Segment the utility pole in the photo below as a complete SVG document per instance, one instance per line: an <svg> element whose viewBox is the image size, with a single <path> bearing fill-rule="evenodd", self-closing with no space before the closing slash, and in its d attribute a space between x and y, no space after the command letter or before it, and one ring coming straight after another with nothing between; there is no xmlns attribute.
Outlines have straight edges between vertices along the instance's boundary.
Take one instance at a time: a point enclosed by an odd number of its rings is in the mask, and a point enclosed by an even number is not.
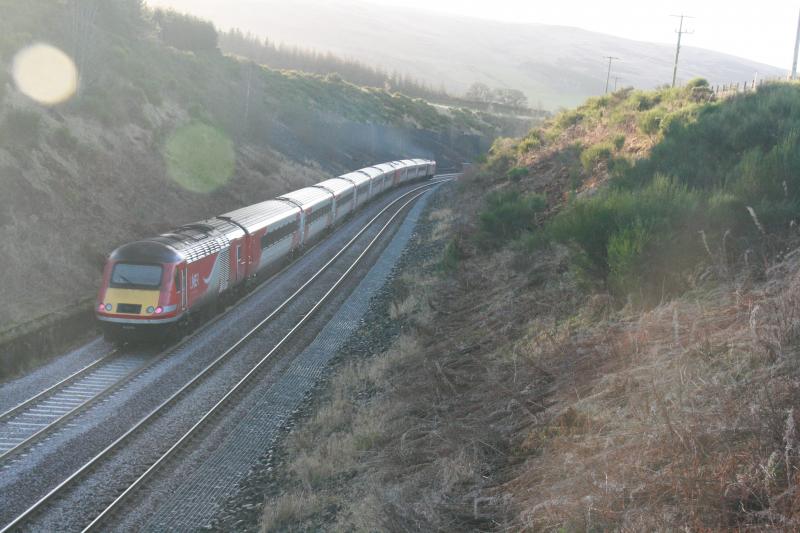
<svg viewBox="0 0 800 533"><path fill-rule="evenodd" d="M800 16L798 20L798 25L794 50L794 55L791 74L790 80L795 80L797 77L798 53L798 49L800 46Z"/></svg>
<svg viewBox="0 0 800 533"><path fill-rule="evenodd" d="M243 134L246 139L248 132L248 128L249 112L251 93L251 89L253 70L253 62L248 60L247 65L248 74L247 72L247 82L245 96L244 116L243 125Z"/></svg>
<svg viewBox="0 0 800 533"><path fill-rule="evenodd" d="M614 77L614 92L618 91L617 90L618 81L624 78L618 77Z"/></svg>
<svg viewBox="0 0 800 533"><path fill-rule="evenodd" d="M677 76L678 63L681 45L681 39L683 34L690 34L695 32L685 31L683 29L683 23L685 18L695 18L690 16L680 14L682 15L672 15L673 17L680 18L680 23L679 28L676 32L678 36L677 46L673 74L672 87L674 88L676 86Z"/></svg>
<svg viewBox="0 0 800 533"><path fill-rule="evenodd" d="M608 67L607 78L605 88L605 93L603 94L607 94L609 86L611 69L612 61L615 60L619 60L620 58L612 56L604 56L608 61Z"/></svg>

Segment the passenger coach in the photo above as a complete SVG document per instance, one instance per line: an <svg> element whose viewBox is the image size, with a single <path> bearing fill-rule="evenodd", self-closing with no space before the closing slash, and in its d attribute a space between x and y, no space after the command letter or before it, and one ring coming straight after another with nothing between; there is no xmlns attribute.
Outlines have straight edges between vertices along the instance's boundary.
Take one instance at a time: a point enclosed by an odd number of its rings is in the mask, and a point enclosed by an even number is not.
<svg viewBox="0 0 800 533"><path fill-rule="evenodd" d="M340 221L386 190L416 179L430 178L435 175L436 163L430 160L415 159L385 163L351 172L287 194L206 220L183 226L169 233L121 246L110 255L105 266L96 306L96 314L106 337L113 341L123 341L141 334L165 333L186 325L189 318L205 311L215 311L219 304L227 302L243 290L247 281L274 270L304 247L317 240Z"/></svg>

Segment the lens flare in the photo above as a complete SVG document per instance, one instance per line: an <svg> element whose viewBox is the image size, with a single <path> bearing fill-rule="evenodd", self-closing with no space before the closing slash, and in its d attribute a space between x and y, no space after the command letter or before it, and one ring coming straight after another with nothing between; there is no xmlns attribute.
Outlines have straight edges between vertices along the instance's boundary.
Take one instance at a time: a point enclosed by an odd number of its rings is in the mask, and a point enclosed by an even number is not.
<svg viewBox="0 0 800 533"><path fill-rule="evenodd" d="M193 122L176 130L167 141L164 154L168 175L182 187L193 192L204 193L212 192L228 181L233 174L235 166L235 154L232 141L221 131L204 123Z"/></svg>
<svg viewBox="0 0 800 533"><path fill-rule="evenodd" d="M78 86L78 73L75 65L71 58L59 49L45 43L39 43L27 47L19 51L14 58L12 68L12 74L16 85L19 91L36 101L45 105L54 105L65 101L74 95Z"/></svg>

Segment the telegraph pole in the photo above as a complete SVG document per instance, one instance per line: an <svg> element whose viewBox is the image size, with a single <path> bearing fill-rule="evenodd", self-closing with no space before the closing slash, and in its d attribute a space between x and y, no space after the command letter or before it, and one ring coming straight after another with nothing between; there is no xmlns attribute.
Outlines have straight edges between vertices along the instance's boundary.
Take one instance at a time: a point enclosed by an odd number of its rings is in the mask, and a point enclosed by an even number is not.
<svg viewBox="0 0 800 533"><path fill-rule="evenodd" d="M798 26L796 36L796 40L794 50L794 55L791 74L790 80L795 80L797 77L798 53L798 49L800 46L800 17L798 20Z"/></svg>
<svg viewBox="0 0 800 533"><path fill-rule="evenodd" d="M619 80L624 79L620 77L614 77L614 92L618 91L617 90L617 87Z"/></svg>
<svg viewBox="0 0 800 533"><path fill-rule="evenodd" d="M672 15L673 17L680 18L680 23L679 28L676 32L678 36L677 46L673 74L672 87L674 88L676 86L677 76L678 63L681 45L681 39L683 34L690 34L695 32L685 31L683 29L683 23L685 18L695 18L690 16L680 14L682 15Z"/></svg>
<svg viewBox="0 0 800 533"><path fill-rule="evenodd" d="M608 61L608 67L607 78L605 88L605 93L603 94L607 94L609 86L612 61L615 60L619 60L620 58L612 56L604 56Z"/></svg>

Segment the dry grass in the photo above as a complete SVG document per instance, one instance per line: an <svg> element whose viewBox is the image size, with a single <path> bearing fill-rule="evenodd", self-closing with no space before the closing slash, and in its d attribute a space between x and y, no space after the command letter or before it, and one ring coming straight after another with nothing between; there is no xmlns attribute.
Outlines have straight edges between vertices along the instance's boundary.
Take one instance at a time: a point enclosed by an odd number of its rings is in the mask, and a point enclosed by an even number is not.
<svg viewBox="0 0 800 533"><path fill-rule="evenodd" d="M489 257L472 255L455 275L432 277L410 272L401 277L392 316L405 317L415 326L386 353L344 366L333 380L327 403L291 437L293 485L282 498L312 493L329 502L328 511L297 515L299 527L345 530L595 530L599 529L648 530L746 528L797 528L798 444L794 407L800 399L800 373L795 352L800 324L800 253L792 254L767 272L767 281L711 284L643 313L627 308L616 312L603 294L584 298L566 268L568 252L557 248L523 265L510 250Z"/></svg>
<svg viewBox="0 0 800 533"><path fill-rule="evenodd" d="M634 530L697 528L761 527L796 528L797 445L794 430L794 408L800 396L796 347L800 262L794 259L780 268L791 275L775 277L766 284L744 291L725 286L689 295L640 315L614 316L612 321L595 321L579 316L580 333L556 331L543 343L541 331L532 331L518 344L525 357L555 375L553 406L544 413L542 423L531 429L523 442L528 464L499 489L520 497L519 525L535 530L564 528L576 531L607 527Z"/></svg>
<svg viewBox="0 0 800 533"><path fill-rule="evenodd" d="M286 529L323 510L328 502L323 499L316 493L291 493L281 496L272 501L270 506L265 508L262 521L262 531L272 531Z"/></svg>
<svg viewBox="0 0 800 533"><path fill-rule="evenodd" d="M508 435L529 424L534 413L542 409L540 384L546 385L547 377L540 376L535 368L521 365L519 355L506 352L506 341L522 333L519 299L528 280L525 276L509 274L513 254L503 255L503 268L488 268L473 279L452 279L409 271L397 280L397 300L389 309L394 317L404 317L413 327L413 332L401 335L387 353L343 366L333 379L325 401L309 421L293 432L287 447L291 452L291 482L285 494L305 494L312 490L335 502L335 521L321 515L304 519L296 526L313 529L324 523L328 530L380 530L488 528L499 518L513 524L512 499L491 493L495 470L514 454ZM545 290L549 303L526 298L524 306L534 305L547 316L570 299L561 294L562 283ZM559 253L544 260L539 267L553 274L558 267ZM487 298L475 299L466 287L487 289ZM449 213L443 223L452 224ZM483 349L495 351L487 357Z"/></svg>
<svg viewBox="0 0 800 533"><path fill-rule="evenodd" d="M390 315L411 326L389 352L344 367L333 380L328 400L313 419L296 431L290 443L293 476L289 493L317 492L332 502L333 512L302 518L301 527L348 531L401 530L658 531L665 530L800 530L800 444L796 430L800 391L800 249L767 267L737 272L724 259L725 241L718 253L706 244L712 266L697 275L691 292L646 311L629 307L616 310L608 294L587 294L570 269L570 251L557 246L530 254L505 249L487 256L469 244L475 220L445 209L432 212L434 240L443 243L459 237L464 249L456 268L436 276L407 271L398 281ZM542 173L534 173L535 189L558 197L564 172L553 153L539 153ZM488 186L478 174L466 177L454 202L462 213L476 213ZM636 137L630 137L625 149L638 147Z"/></svg>

